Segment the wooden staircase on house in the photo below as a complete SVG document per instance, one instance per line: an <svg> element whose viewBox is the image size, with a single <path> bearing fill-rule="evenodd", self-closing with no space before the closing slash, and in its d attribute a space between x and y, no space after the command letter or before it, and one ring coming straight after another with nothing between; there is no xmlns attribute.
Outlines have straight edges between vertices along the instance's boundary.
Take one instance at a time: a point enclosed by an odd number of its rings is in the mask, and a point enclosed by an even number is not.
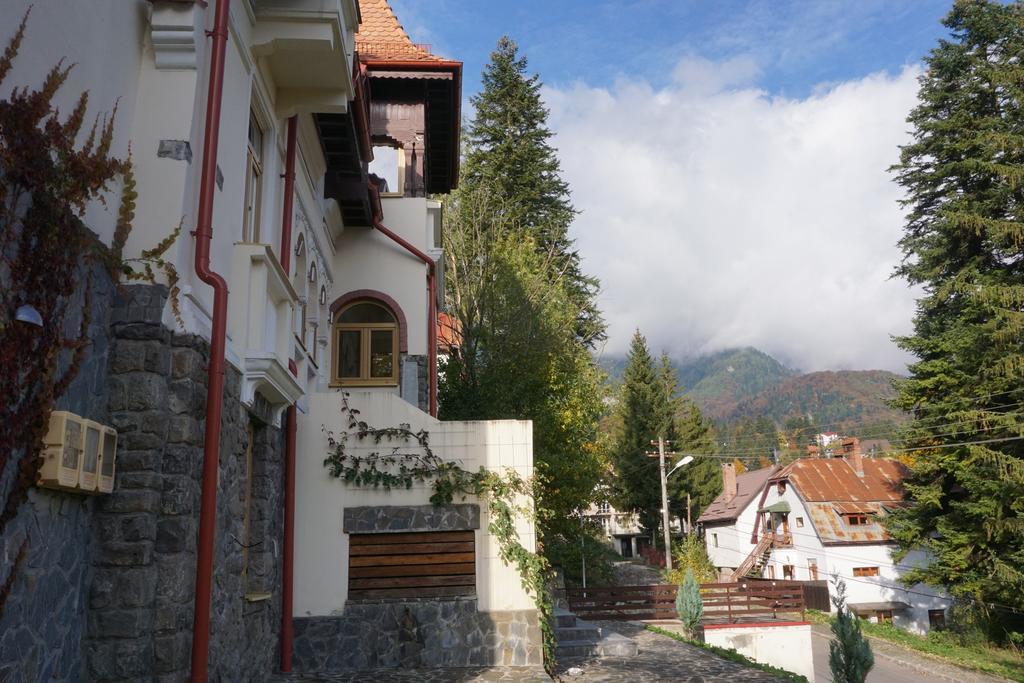
<svg viewBox="0 0 1024 683"><path fill-rule="evenodd" d="M733 573L731 580L735 582L751 576L760 576L770 557L772 548L775 546L776 537L774 533L765 533L761 537L758 543L737 569Z"/></svg>

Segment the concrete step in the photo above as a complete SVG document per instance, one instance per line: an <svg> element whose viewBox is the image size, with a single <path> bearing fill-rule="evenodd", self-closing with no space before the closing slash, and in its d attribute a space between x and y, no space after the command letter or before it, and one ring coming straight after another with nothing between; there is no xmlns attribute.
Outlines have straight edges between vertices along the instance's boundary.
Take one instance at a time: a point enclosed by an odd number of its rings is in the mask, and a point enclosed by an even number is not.
<svg viewBox="0 0 1024 683"><path fill-rule="evenodd" d="M553 612L556 627L563 628L572 628L576 626L577 619L576 615L569 611L561 608L554 608Z"/></svg>
<svg viewBox="0 0 1024 683"><path fill-rule="evenodd" d="M586 623L578 621L575 627L555 627L555 633L556 639L559 643L573 641L591 641L595 642L599 640L601 636L598 628L594 626L585 624Z"/></svg>
<svg viewBox="0 0 1024 683"><path fill-rule="evenodd" d="M603 657L631 657L638 655L638 647L635 641L620 634L602 629L602 636L598 644L598 654Z"/></svg>

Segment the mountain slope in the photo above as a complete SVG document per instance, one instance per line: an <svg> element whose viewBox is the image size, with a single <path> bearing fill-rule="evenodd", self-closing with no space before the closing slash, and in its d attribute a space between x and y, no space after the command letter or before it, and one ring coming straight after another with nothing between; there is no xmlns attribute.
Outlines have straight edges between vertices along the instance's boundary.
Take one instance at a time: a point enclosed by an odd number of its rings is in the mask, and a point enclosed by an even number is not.
<svg viewBox="0 0 1024 683"><path fill-rule="evenodd" d="M695 401L705 415L714 419L727 419L736 406L797 375L796 371L786 367L770 356L754 348L747 347L720 352L676 365L681 385L687 395Z"/></svg>
<svg viewBox="0 0 1024 683"><path fill-rule="evenodd" d="M810 373L790 378L746 400L737 403L722 419L765 416L782 426L788 417L810 416L814 423L821 425L840 423L858 424L905 421L906 415L889 407L885 401L895 396L893 381L899 377L891 372L877 370L861 371L830 371Z"/></svg>

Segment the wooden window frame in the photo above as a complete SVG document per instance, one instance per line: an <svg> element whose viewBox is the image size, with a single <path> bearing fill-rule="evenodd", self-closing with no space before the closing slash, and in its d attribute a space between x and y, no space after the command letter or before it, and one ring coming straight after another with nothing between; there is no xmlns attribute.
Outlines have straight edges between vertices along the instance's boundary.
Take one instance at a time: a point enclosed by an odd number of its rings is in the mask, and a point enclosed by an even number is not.
<svg viewBox="0 0 1024 683"><path fill-rule="evenodd" d="M884 623L893 624L893 610L877 610L875 613L876 623L882 624Z"/></svg>
<svg viewBox="0 0 1024 683"><path fill-rule="evenodd" d="M260 235L260 207L262 199L263 168L262 161L262 149L254 149L251 137L247 133L247 154L244 196L244 210L241 242L246 243L259 243ZM249 126L255 127L259 134L259 147L265 146L265 132L258 122L255 112L250 111Z"/></svg>
<svg viewBox="0 0 1024 683"><path fill-rule="evenodd" d="M853 577L876 577L880 575L880 571L878 566L873 566L869 567L853 567Z"/></svg>
<svg viewBox="0 0 1024 683"><path fill-rule="evenodd" d="M851 514L846 516L846 520L849 526L863 526L869 524L868 516L859 514Z"/></svg>
<svg viewBox="0 0 1024 683"><path fill-rule="evenodd" d="M796 527L799 528L803 528L804 526L804 521L803 517L796 517L795 519Z"/></svg>
<svg viewBox="0 0 1024 683"><path fill-rule="evenodd" d="M941 608L939 609L928 609L929 628L935 630L942 630L946 628L946 610Z"/></svg>
<svg viewBox="0 0 1024 683"><path fill-rule="evenodd" d="M386 323L333 323L332 331L331 387L348 386L397 386L399 382L399 327L397 315L388 307L376 301L358 300L347 305L336 313L336 319L340 319L345 310L354 306L368 303L382 308L392 316L394 322ZM392 352L393 360L391 377L370 377L370 344L372 331L390 330L392 334ZM345 331L360 331L360 374L358 378L340 376L339 359L341 333Z"/></svg>

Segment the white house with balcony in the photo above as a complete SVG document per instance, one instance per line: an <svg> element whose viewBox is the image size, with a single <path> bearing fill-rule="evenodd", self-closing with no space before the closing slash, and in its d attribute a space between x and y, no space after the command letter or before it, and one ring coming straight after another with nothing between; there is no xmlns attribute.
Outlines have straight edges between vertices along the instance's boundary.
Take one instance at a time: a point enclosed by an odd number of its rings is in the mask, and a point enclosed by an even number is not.
<svg viewBox="0 0 1024 683"><path fill-rule="evenodd" d="M739 500L735 516L720 513L729 503L728 491L720 495L700 519L709 555L726 580L736 581L751 577L780 580L823 581L837 575L846 582L848 606L859 615L872 621L889 622L918 634L943 625L952 600L934 588L921 584L905 587L900 578L909 569L929 561L923 552L913 550L897 563L892 556L895 544L880 521L889 511L904 504L901 483L907 469L897 460L882 458L864 458L855 439L850 439L845 457L799 459L784 467L741 474L733 479L748 478L747 495L741 499L734 494L730 500ZM730 486L730 475L722 478Z"/></svg>

